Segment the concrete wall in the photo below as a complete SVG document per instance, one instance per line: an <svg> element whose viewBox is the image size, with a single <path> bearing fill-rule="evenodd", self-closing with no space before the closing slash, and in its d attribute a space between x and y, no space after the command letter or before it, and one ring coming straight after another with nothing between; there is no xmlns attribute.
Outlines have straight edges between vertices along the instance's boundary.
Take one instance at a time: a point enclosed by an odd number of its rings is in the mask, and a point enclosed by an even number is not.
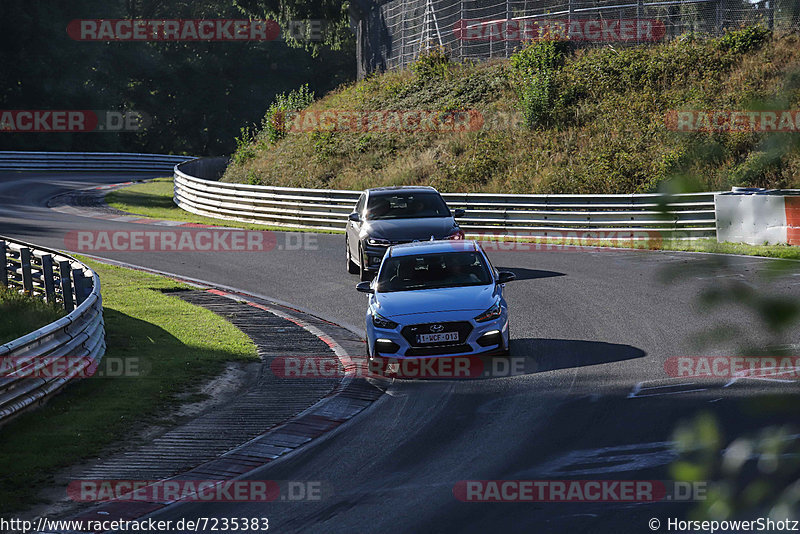
<svg viewBox="0 0 800 534"><path fill-rule="evenodd" d="M781 244L800 245L800 191L792 190L737 189L731 192L715 194L715 204L717 235L717 242L737 242L755 245L770 244Z"/></svg>

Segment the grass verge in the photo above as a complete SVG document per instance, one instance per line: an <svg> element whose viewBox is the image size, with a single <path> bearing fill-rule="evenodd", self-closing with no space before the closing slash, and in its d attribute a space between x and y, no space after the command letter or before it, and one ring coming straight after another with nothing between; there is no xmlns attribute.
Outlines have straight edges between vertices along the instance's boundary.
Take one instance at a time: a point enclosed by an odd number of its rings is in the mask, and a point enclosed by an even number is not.
<svg viewBox="0 0 800 534"><path fill-rule="evenodd" d="M731 254L777 258L783 259L800 260L800 247L787 245L753 245L738 243L719 243L712 239L702 239L702 240L682 242L679 241L667 242L664 249L669 250L695 252L701 252L725 254Z"/></svg>
<svg viewBox="0 0 800 534"><path fill-rule="evenodd" d="M36 330L64 316L66 312L58 306L49 304L37 298L31 297L0 285L0 344L6 343Z"/></svg>
<svg viewBox="0 0 800 534"><path fill-rule="evenodd" d="M151 218L217 226L221 226L254 230L307 231L302 229L267 225L206 217L188 212L175 205L173 201L173 180L170 176L132 185L109 193L106 197L106 202L110 207L141 216ZM338 233L333 231L315 230L322 233Z"/></svg>
<svg viewBox="0 0 800 534"><path fill-rule="evenodd" d="M714 238L700 239L690 241L667 239L658 239L656 244L649 244L642 241L626 240L571 239L555 240L549 240L534 238L525 239L524 237L506 238L499 236L476 238L487 252L509 250L514 250L513 242L525 244L520 250L547 251L569 250L580 247L617 248L643 250L657 250L757 256L793 260L800 260L800 247L787 245L753 245L738 243L718 243Z"/></svg>
<svg viewBox="0 0 800 534"><path fill-rule="evenodd" d="M96 376L71 385L42 408L21 416L5 426L0 434L0 513L7 513L27 508L36 503L38 491L52 483L55 472L82 460L94 457L146 425L168 423L165 415L180 403L179 394L195 394L202 381L220 374L228 361L254 361L258 358L255 346L246 335L220 316L162 292L182 289L187 286L162 277L106 265L84 259L101 276L107 344L106 359L113 358L139 370L139 376L120 377Z"/></svg>

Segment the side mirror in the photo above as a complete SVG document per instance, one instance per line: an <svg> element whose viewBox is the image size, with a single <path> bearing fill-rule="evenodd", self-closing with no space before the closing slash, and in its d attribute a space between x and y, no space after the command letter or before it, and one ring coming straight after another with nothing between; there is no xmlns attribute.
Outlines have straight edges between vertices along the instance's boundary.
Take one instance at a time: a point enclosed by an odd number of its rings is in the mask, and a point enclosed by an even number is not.
<svg viewBox="0 0 800 534"><path fill-rule="evenodd" d="M500 271L498 274L497 284L503 284L512 281L516 279L515 273L508 271Z"/></svg>
<svg viewBox="0 0 800 534"><path fill-rule="evenodd" d="M354 222L358 222L360 221L360 217L358 213L357 212L353 212L348 215L348 220Z"/></svg>
<svg viewBox="0 0 800 534"><path fill-rule="evenodd" d="M466 212L465 211L464 209L455 209L453 213L453 217L455 218L459 218L464 216Z"/></svg>
<svg viewBox="0 0 800 534"><path fill-rule="evenodd" d="M356 286L357 291L364 293L366 293L373 294L374 292L373 288L371 286L371 282L369 281L365 281L358 283Z"/></svg>

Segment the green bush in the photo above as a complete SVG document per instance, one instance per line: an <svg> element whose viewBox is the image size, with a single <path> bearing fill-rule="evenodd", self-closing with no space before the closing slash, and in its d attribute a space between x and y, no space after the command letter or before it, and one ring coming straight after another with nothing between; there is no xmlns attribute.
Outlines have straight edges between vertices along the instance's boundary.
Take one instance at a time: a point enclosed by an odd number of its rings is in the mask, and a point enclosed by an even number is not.
<svg viewBox="0 0 800 534"><path fill-rule="evenodd" d="M513 75L513 81L516 86L519 99L520 108L526 125L530 128L551 123L554 115L554 105L557 95L555 80L555 73L563 64L570 43L554 40L545 40L531 44L510 57L510 63Z"/></svg>
<svg viewBox="0 0 800 534"><path fill-rule="evenodd" d="M308 107L314 100L314 93L309 88L308 84L304 84L299 88L288 93L282 93L278 95L270 106L262 122L262 134L269 142L273 144L284 138L286 134L286 112L295 111L300 111Z"/></svg>
<svg viewBox="0 0 800 534"><path fill-rule="evenodd" d="M416 61L410 67L411 71L420 79L440 79L446 77L449 70L449 66L450 62L449 57L444 50L436 48L420 54Z"/></svg>
<svg viewBox="0 0 800 534"><path fill-rule="evenodd" d="M717 45L721 50L733 52L735 54L743 54L753 50L759 49L767 40L771 33L769 29L760 25L755 25L727 32L717 40Z"/></svg>
<svg viewBox="0 0 800 534"><path fill-rule="evenodd" d="M240 136L235 138L236 148L232 160L235 165L241 165L252 159L256 156L254 145L253 145L255 134L249 127L242 127L240 130Z"/></svg>

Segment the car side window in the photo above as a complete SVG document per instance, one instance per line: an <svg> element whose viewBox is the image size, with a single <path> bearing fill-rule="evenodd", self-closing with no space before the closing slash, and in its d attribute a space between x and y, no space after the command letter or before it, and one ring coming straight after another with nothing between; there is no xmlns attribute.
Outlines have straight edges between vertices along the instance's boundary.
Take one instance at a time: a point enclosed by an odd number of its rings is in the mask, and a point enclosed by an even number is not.
<svg viewBox="0 0 800 534"><path fill-rule="evenodd" d="M360 217L362 215L366 200L366 195L362 193L357 203L355 208L355 212L359 214Z"/></svg>

